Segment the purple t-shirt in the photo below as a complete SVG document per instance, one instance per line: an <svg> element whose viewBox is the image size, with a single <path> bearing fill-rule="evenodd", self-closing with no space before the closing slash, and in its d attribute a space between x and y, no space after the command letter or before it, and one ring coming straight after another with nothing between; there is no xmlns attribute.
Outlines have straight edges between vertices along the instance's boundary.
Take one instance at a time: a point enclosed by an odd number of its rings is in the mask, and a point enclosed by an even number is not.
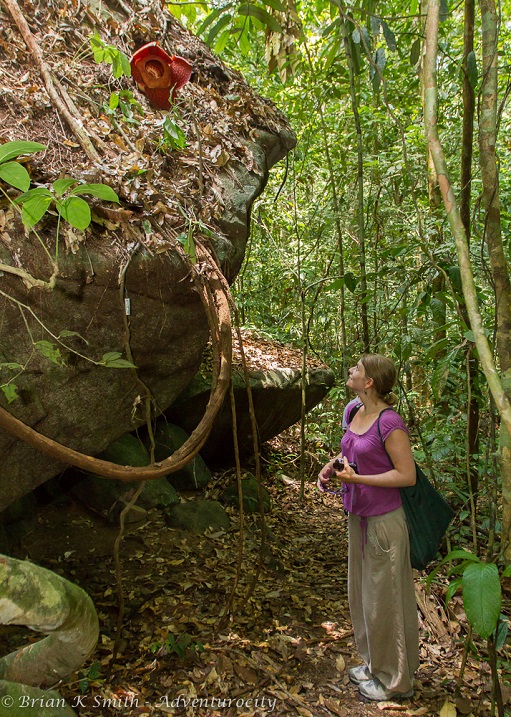
<svg viewBox="0 0 511 717"><path fill-rule="evenodd" d="M348 461L357 463L357 472L361 475L374 475L387 472L393 468L386 453L378 432L377 420L372 425L363 435L354 434L349 428L341 440L342 455L347 457ZM350 512L362 516L371 516L380 515L395 510L402 505L399 488L393 488L363 485L359 484L343 484L343 501L345 509ZM404 430L408 435L408 430L401 416L393 410L385 410L380 415L380 430L384 442L395 429Z"/></svg>

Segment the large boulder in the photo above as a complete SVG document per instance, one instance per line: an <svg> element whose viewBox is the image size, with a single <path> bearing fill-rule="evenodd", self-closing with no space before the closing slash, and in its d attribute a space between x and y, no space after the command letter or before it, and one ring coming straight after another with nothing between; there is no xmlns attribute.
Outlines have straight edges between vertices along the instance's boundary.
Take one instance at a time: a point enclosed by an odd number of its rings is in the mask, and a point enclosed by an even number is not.
<svg viewBox="0 0 511 717"><path fill-rule="evenodd" d="M72 488L72 492L85 505L112 522L117 522L121 512L130 501L139 486L139 482L125 482L117 480L110 480L89 474L82 477ZM154 508L168 508L179 503L180 499L176 491L163 476L146 482L136 503L127 514L125 522L136 522L144 518L147 510ZM135 466L147 466L150 462L150 456L143 444L133 435L127 434L110 445L98 456L103 459L120 465Z"/></svg>
<svg viewBox="0 0 511 717"><path fill-rule="evenodd" d="M299 420L301 415L302 373L301 369L276 368L249 372L249 378L259 439L260 443L271 439ZM183 427L187 432L191 432L199 422L209 398L211 383L211 374L199 373L180 396L166 412L169 419ZM216 418L208 440L201 450L201 454L208 464L226 465L233 464L234 450L230 397L226 396L223 407ZM233 383L236 411L237 436L240 455L246 457L253 453L253 431L245 379L242 371L233 371ZM306 411L310 410L322 400L334 383L334 373L326 367L308 368L306 380Z"/></svg>
<svg viewBox="0 0 511 717"><path fill-rule="evenodd" d="M215 530L227 530L230 526L230 519L223 507L218 501L210 500L196 500L177 504L166 511L164 517L168 526L175 529L184 530L196 533L204 533L207 529Z"/></svg>
<svg viewBox="0 0 511 717"><path fill-rule="evenodd" d="M213 476L200 455L196 455L184 468L168 475L167 480L177 491L196 491L204 489ZM156 462L162 461L181 447L189 437L187 433L179 427L172 424L161 418L156 424L154 431L154 458Z"/></svg>
<svg viewBox="0 0 511 717"><path fill-rule="evenodd" d="M144 424L144 383L158 412L167 408L189 383L199 367L209 332L205 311L191 277L191 265L183 254L180 238L190 235L211 247L229 281L235 277L244 258L252 203L265 186L269 169L293 147L296 140L283 115L269 102L254 94L239 74L222 64L200 40L186 32L157 2L145 4L143 15L113 0L81 2L79 11L63 0L22 5L51 75L62 79L53 88L88 133L98 160L82 148L76 132L44 85L38 65L25 45L17 25L6 9L0 10L0 42L5 50L0 62L4 80L0 100L0 123L4 129L2 141L23 139L42 142L48 149L33 156L29 166L32 182L48 187L59 177L71 177L86 183L104 182L119 194L120 207L93 200L93 222L84 233L48 214L28 236L18 214L4 198L0 203L0 262L3 266L0 302L0 385L15 387L18 399L0 392L0 405L41 433L83 453L96 455L117 438ZM133 121L127 123L121 113L113 119L97 109L108 103L110 71L83 52L84 39L95 34L129 54L146 41L159 40L170 54L185 56L193 66L192 81L179 91L178 108L188 147L177 151L162 146L162 113L154 109L128 78L121 78L111 89L132 91L144 112L134 109ZM64 469L62 465L0 429L2 468L0 510ZM105 354L117 352L126 358L129 343L137 369L107 368L100 363ZM47 283L52 273L51 256L59 264L54 288L31 285L18 276L21 271ZM206 278L212 267L205 263L201 270Z"/></svg>

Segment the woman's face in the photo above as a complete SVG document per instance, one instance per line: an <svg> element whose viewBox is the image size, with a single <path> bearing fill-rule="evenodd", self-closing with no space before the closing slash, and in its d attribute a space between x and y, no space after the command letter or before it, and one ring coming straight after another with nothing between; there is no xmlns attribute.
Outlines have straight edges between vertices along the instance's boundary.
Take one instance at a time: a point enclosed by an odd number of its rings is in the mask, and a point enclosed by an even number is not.
<svg viewBox="0 0 511 717"><path fill-rule="evenodd" d="M348 370L349 377L345 385L350 388L354 391L358 393L362 392L366 389L367 381L368 380L365 371L365 369L361 361L359 360L356 365Z"/></svg>

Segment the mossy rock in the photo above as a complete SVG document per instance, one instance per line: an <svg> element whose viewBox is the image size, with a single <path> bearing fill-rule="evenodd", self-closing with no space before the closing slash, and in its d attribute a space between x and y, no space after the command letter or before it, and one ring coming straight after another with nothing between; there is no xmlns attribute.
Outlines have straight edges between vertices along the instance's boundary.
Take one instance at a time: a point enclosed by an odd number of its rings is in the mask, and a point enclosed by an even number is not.
<svg viewBox="0 0 511 717"><path fill-rule="evenodd" d="M77 497L88 507L112 521L116 521L120 513L138 487L139 481L127 482L107 479L91 474L87 474L72 489L73 494ZM134 507L127 518L127 522L133 522L143 519L146 511L152 508L167 508L179 503L179 497L175 489L168 482L164 476L145 482L144 488ZM110 445L97 457L120 465L140 467L148 465L150 461L149 453L141 442L131 434L127 434Z"/></svg>
<svg viewBox="0 0 511 717"><path fill-rule="evenodd" d="M196 455L193 460L180 470L169 474L166 478L173 487L180 491L201 490L208 484L212 476L206 464L200 456ZM160 419L156 424L154 433L155 445L155 461L159 462L165 460L177 450L188 440L189 436L183 429Z"/></svg>
<svg viewBox="0 0 511 717"><path fill-rule="evenodd" d="M243 508L246 513L260 513L257 481L254 476L241 481L242 486L243 504ZM227 505L239 506L238 485L235 483L226 488L221 495L221 501ZM267 513L271 510L271 500L268 491L262 486L262 497L264 512Z"/></svg>
<svg viewBox="0 0 511 717"><path fill-rule="evenodd" d="M230 526L230 521L228 516L222 505L217 501L206 500L202 501L191 501L177 505L165 511L165 519L169 527L188 531L196 533L203 533L208 529L218 530L223 529L227 530Z"/></svg>

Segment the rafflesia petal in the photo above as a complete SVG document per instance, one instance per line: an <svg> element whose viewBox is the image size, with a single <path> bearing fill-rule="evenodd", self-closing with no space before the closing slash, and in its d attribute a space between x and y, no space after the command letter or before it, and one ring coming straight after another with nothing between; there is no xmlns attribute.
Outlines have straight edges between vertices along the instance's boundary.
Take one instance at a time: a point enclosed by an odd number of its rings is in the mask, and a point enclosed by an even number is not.
<svg viewBox="0 0 511 717"><path fill-rule="evenodd" d="M177 91L187 83L190 79L193 69L192 65L185 59L179 56L174 55L171 59L171 73L173 86L172 97L174 101Z"/></svg>
<svg viewBox="0 0 511 717"><path fill-rule="evenodd" d="M170 93L172 89L172 101L174 101L177 90L189 81L193 69L191 64L183 58L178 56L170 57L155 41L145 45L135 52L131 60L132 75L139 88L147 97L153 106L166 110L170 109Z"/></svg>

